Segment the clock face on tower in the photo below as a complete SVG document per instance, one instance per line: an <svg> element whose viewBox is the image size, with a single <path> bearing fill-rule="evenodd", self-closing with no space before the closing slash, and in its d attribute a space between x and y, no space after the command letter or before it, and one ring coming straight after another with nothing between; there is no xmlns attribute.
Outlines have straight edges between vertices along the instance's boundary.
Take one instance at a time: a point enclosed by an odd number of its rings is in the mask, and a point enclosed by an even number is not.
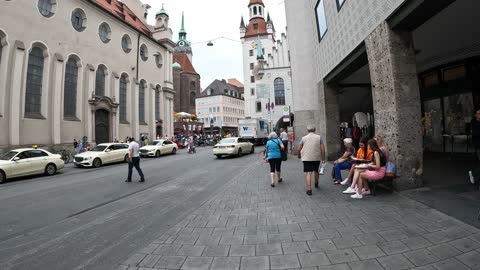
<svg viewBox="0 0 480 270"><path fill-rule="evenodd" d="M257 46L257 42L253 41L251 44L251 47L255 49Z"/></svg>
<svg viewBox="0 0 480 270"><path fill-rule="evenodd" d="M184 41L180 41L179 44L179 46L185 46L185 42Z"/></svg>

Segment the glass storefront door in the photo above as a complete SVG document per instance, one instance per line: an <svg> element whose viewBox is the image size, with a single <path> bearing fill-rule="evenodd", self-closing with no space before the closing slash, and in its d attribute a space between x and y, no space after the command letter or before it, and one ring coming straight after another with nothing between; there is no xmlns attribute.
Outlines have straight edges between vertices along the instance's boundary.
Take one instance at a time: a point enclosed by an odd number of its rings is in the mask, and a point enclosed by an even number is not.
<svg viewBox="0 0 480 270"><path fill-rule="evenodd" d="M457 94L445 97L424 101L423 129L424 137L424 146L427 150L435 152L452 152L459 153L472 151L470 133L470 122L473 116L474 110L472 92L467 93Z"/></svg>

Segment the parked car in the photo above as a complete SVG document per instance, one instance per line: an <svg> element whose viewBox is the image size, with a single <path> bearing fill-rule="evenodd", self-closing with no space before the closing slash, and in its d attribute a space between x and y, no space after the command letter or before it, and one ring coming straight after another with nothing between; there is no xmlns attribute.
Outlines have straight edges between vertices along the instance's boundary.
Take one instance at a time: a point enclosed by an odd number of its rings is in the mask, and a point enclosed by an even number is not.
<svg viewBox="0 0 480 270"><path fill-rule="evenodd" d="M178 148L177 144L176 144L169 140L163 139L159 140L156 140L152 141L149 145L141 147L140 150L140 156L143 157L160 157L161 155L170 154L176 154Z"/></svg>
<svg viewBox="0 0 480 270"><path fill-rule="evenodd" d="M64 168L64 162L61 158L61 155L51 153L45 150L30 148L26 148L22 149L18 149L10 151L1 156L0 157L0 183L4 183L7 179L24 176L42 174L49 175L53 175L58 171Z"/></svg>
<svg viewBox="0 0 480 270"><path fill-rule="evenodd" d="M213 148L213 154L219 159L226 155L235 155L240 157L245 153L254 153L254 147L253 143L249 142L242 138L238 137L233 137L229 138L224 138L217 144Z"/></svg>
<svg viewBox="0 0 480 270"><path fill-rule="evenodd" d="M105 164L119 162L128 162L128 144L120 143L104 143L98 145L92 149L86 152L81 153L76 155L74 159L74 165L77 167L92 167L97 168Z"/></svg>

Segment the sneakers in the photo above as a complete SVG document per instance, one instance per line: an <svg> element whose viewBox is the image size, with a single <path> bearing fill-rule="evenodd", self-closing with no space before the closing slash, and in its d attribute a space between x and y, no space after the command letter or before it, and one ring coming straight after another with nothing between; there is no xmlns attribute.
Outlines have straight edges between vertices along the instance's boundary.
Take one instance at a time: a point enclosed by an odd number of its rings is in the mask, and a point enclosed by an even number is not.
<svg viewBox="0 0 480 270"><path fill-rule="evenodd" d="M311 190L307 190L306 193L307 195L311 196L312 195L312 191Z"/></svg>
<svg viewBox="0 0 480 270"><path fill-rule="evenodd" d="M354 188L348 187L344 192L343 190L343 194L351 194L356 193L356 190Z"/></svg>
<svg viewBox="0 0 480 270"><path fill-rule="evenodd" d="M351 179L347 178L340 183L340 184L344 186L350 184L350 180Z"/></svg>
<svg viewBox="0 0 480 270"><path fill-rule="evenodd" d="M471 184L475 184L475 177L473 175L472 171L469 171L468 173Z"/></svg>
<svg viewBox="0 0 480 270"><path fill-rule="evenodd" d="M362 199L363 197L363 195L356 193L350 196L350 197L354 199Z"/></svg>

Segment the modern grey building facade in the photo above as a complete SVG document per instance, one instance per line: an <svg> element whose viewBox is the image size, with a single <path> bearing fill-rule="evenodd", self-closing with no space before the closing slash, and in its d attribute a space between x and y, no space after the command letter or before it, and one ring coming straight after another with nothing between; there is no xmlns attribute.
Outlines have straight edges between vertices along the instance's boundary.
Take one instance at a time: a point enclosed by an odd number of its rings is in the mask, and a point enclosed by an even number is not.
<svg viewBox="0 0 480 270"><path fill-rule="evenodd" d="M306 125L314 123L326 141L328 154L332 159L341 149L339 126L344 122L350 122L355 112L367 112L371 114L375 133L382 134L391 153L391 158L398 166L400 178L395 182L398 188L422 186L423 158L424 151L468 151L468 125L474 110L480 108L480 22L479 18L480 2L472 0L316 0L285 0L290 44L293 87L299 91L294 92L295 116L295 130L297 139L306 133Z"/></svg>

